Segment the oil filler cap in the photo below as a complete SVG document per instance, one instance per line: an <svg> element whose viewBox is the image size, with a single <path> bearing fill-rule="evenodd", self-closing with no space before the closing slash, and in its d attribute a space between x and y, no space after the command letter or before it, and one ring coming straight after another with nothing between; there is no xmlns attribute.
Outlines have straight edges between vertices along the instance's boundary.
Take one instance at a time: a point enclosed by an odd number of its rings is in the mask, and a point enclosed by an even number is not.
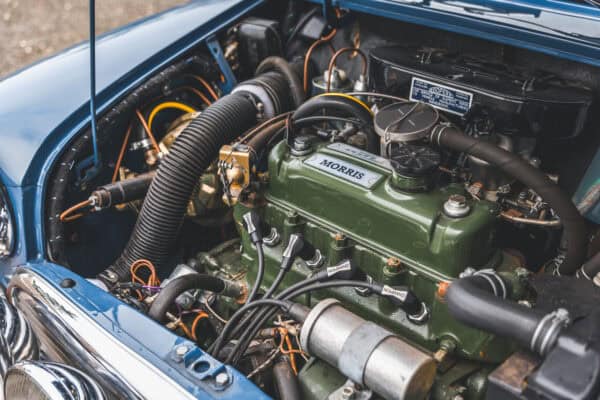
<svg viewBox="0 0 600 400"><path fill-rule="evenodd" d="M390 104L380 109L375 116L374 121L374 127L376 132L382 139L384 144L394 143L411 142L425 138L433 127L437 124L439 117L438 111L430 105L420 102L399 102Z"/></svg>
<svg viewBox="0 0 600 400"><path fill-rule="evenodd" d="M405 142L393 147L390 156L390 162L395 171L401 175L411 177L419 177L428 175L436 171L440 164L441 158L440 153L431 147L423 145L409 144Z"/></svg>

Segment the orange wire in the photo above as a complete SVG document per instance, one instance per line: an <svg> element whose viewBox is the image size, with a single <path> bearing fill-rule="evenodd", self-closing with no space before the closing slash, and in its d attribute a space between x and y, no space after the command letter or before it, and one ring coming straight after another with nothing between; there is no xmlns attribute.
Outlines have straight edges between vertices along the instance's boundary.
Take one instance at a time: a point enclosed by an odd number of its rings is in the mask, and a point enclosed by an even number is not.
<svg viewBox="0 0 600 400"><path fill-rule="evenodd" d="M335 49L329 41L334 37L338 30L333 29L330 34L319 39L314 42L308 49L305 56L303 70L303 85L305 93L308 93L308 71L310 59L314 50L321 44L328 44L332 51L332 53L335 53Z"/></svg>
<svg viewBox="0 0 600 400"><path fill-rule="evenodd" d="M361 56L363 63L362 75L366 75L367 71L368 64L366 55L360 49L352 47L345 47L335 52L335 54L331 57L330 62L328 67L327 92L331 91L330 90L331 80L331 75L337 59L340 55L346 52L350 52L355 53Z"/></svg>
<svg viewBox="0 0 600 400"><path fill-rule="evenodd" d="M160 154L160 150L157 142L148 125L146 121L143 116L139 110L136 110L136 113L143 127L151 141L153 146L158 154L159 152Z"/></svg>
<svg viewBox="0 0 600 400"><path fill-rule="evenodd" d="M197 325L199 321L205 318L208 318L208 314L202 311L200 311L193 321L191 326L191 330L192 338L194 341L198 341L196 333Z"/></svg>
<svg viewBox="0 0 600 400"><path fill-rule="evenodd" d="M116 182L120 166L124 157L124 156L132 129L132 125L130 124L125 135L115 166L111 182Z"/></svg>
<svg viewBox="0 0 600 400"><path fill-rule="evenodd" d="M203 102L207 105L211 105L212 103L202 92L194 88L189 86L184 86L183 89L191 91L199 97L200 97Z"/></svg>
<svg viewBox="0 0 600 400"><path fill-rule="evenodd" d="M157 276L155 267L152 262L146 259L140 259L131 264L130 270L132 277L132 281L135 282L150 286L160 286L160 281ZM147 268L150 272L148 280L144 281L140 278L137 275L138 270L143 267Z"/></svg>
<svg viewBox="0 0 600 400"><path fill-rule="evenodd" d="M183 322L179 321L178 326L184 333L188 338L192 338L193 335L192 334L188 328L187 328Z"/></svg>
<svg viewBox="0 0 600 400"><path fill-rule="evenodd" d="M288 334L286 334L285 338L285 342L289 350L290 365L297 376L298 372L295 359L295 353L294 355L292 344Z"/></svg>
<svg viewBox="0 0 600 400"><path fill-rule="evenodd" d="M144 259L140 259L133 262L130 268L131 277L132 283L138 283L142 285L155 286L159 286L160 282L156 275L156 270L154 266L151 261ZM150 276L146 282L137 275L138 270L143 267L147 267L150 272ZM143 296L140 290L136 290L137 295L139 300L143 300Z"/></svg>
<svg viewBox="0 0 600 400"><path fill-rule="evenodd" d="M74 220L84 215L83 213L76 214L72 216L69 215L73 213L73 212L92 205L92 201L88 199L79 203L78 203L62 212L59 217L60 221L63 222L69 222Z"/></svg>
<svg viewBox="0 0 600 400"><path fill-rule="evenodd" d="M193 75L193 77L201 83L206 89L213 98L215 100L217 100L219 98L215 91L205 79L199 76Z"/></svg>

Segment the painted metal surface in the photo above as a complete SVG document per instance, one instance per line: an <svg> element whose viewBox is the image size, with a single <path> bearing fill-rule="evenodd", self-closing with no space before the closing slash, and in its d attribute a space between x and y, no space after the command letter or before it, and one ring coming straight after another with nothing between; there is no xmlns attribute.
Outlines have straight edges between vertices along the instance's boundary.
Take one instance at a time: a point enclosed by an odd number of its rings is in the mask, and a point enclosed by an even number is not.
<svg viewBox="0 0 600 400"><path fill-rule="evenodd" d="M395 257L416 268L439 279L454 279L464 270L465 266L482 267L488 264L495 253L494 235L498 209L496 203L471 201L469 214L461 218L451 218L442 211L447 200L454 194L466 195L461 184L410 192L396 188L391 169L342 153L329 146L322 146L312 154L300 157L290 155L287 144L282 142L271 151L269 159L269 186L266 196L270 203L293 210L321 225L343 233L371 249Z"/></svg>
<svg viewBox="0 0 600 400"><path fill-rule="evenodd" d="M42 225L44 188L48 170L73 136L89 125L89 54L86 42L18 72L0 82L0 98L9 100L0 101L0 120L2 144L0 148L0 181L6 186L13 205L19 242L14 257L0 262L0 267L18 265L28 260L39 259L44 252L43 223ZM262 0L203 0L189 3L142 20L97 38L97 105L99 115L126 93L178 57L262 3Z"/></svg>
<svg viewBox="0 0 600 400"><path fill-rule="evenodd" d="M161 398L238 399L242 398L263 399L269 398L257 387L236 370L225 366L205 353L192 342L174 334L79 276L62 267L47 263L39 263L20 268L10 283L8 297L28 317L34 331L44 344L45 354L55 360L74 363L85 370L117 398ZM230 384L220 388L215 382L215 377L222 373L228 374ZM178 352L183 346L186 350L183 355ZM60 283L70 279L68 286Z"/></svg>
<svg viewBox="0 0 600 400"><path fill-rule="evenodd" d="M0 83L0 123L2 127L3 144L0 148L0 168L5 185L27 185L36 183L43 162L70 132L75 132L89 123L89 45L85 43L68 49L57 55L14 74ZM97 40L97 101L99 114L112 102L176 57L261 3L261 0L206 0L191 2L101 36ZM44 142L44 154L35 154Z"/></svg>
<svg viewBox="0 0 600 400"><path fill-rule="evenodd" d="M568 59L593 65L600 66L600 9L587 5L573 2L550 0L464 0L460 1L450 0L308 0L314 2L357 11L477 37L545 53Z"/></svg>
<svg viewBox="0 0 600 400"><path fill-rule="evenodd" d="M431 319L423 324L412 324L400 308L376 296L358 296L353 287L316 292L312 296L313 301L333 296L358 315L373 321L425 348L434 352L445 335L454 338L457 350L463 357L484 362L501 362L513 349L507 341L478 330L466 327L450 316L444 299L437 294L439 282L449 282L464 271L465 266L498 268L510 277L517 264L513 257L495 250L492 245L496 217L493 203L483 202L473 203L471 213L462 219L443 216L442 207L449 195L465 191L459 184L435 189L425 193L402 192L392 187L391 171L374 160L369 161L336 151L325 145L312 154L291 157L286 143L282 142L271 151L269 159L269 185L264 194L268 201L264 207L255 208L266 226L276 229L282 239L277 245L264 246L265 270L262 285L266 291L277 275L284 250L292 233L299 233L324 256L326 265L332 266L346 259L352 259L363 272L379 283L394 286L408 286L431 311ZM335 155L349 169L374 171L382 177L370 189L305 163L316 155ZM246 231L239 228L243 248L238 271L228 271L233 274L248 270L246 277L249 284L256 281L257 254ZM281 290L310 276L314 271L307 263L298 260L280 284ZM241 203L233 209L237 227L248 209Z"/></svg>

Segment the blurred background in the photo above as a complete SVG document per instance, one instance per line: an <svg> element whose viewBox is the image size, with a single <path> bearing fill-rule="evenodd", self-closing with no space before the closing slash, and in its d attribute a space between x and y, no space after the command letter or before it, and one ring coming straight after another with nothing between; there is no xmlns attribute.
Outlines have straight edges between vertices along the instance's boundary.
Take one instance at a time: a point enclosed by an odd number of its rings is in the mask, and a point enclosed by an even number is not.
<svg viewBox="0 0 600 400"><path fill-rule="evenodd" d="M13 72L41 58L46 57L88 38L88 0L0 0L0 60L0 79ZM185 0L96 0L96 30L98 34L182 3Z"/></svg>

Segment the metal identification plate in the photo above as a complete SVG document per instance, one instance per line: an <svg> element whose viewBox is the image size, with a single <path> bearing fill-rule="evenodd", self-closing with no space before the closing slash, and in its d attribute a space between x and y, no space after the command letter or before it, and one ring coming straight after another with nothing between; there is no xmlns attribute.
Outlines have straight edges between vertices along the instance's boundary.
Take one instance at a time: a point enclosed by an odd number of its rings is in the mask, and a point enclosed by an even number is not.
<svg viewBox="0 0 600 400"><path fill-rule="evenodd" d="M357 158L380 166L387 169L391 169L390 161L384 158L368 152L346 144L339 142L329 144L327 148L349 155L353 156Z"/></svg>
<svg viewBox="0 0 600 400"><path fill-rule="evenodd" d="M361 186L365 188L370 189L384 176L335 157L323 154L315 154L303 162L310 166L326 173Z"/></svg>
<svg viewBox="0 0 600 400"><path fill-rule="evenodd" d="M410 100L423 102L429 104L434 107L453 114L461 115L465 115L471 107L473 98L473 94L468 92L431 82L413 76L412 80L410 94Z"/></svg>

